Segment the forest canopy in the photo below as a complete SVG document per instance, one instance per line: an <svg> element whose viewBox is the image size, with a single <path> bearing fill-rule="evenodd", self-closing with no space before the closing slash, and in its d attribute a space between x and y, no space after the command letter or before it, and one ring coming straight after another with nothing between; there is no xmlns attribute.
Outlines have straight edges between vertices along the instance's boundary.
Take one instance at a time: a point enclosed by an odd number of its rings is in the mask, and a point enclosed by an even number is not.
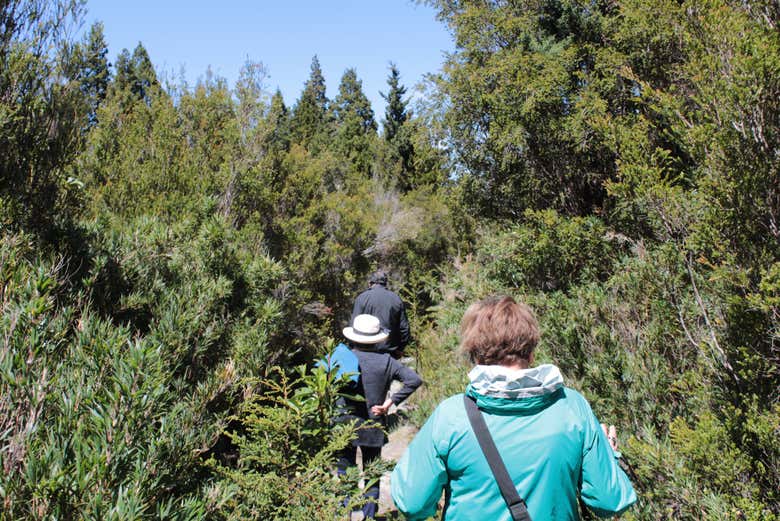
<svg viewBox="0 0 780 521"><path fill-rule="evenodd" d="M558 364L568 385L583 392L599 416L618 426L627 469L640 499L624 519L780 519L780 12L777 2L627 0L429 1L456 44L439 71L431 71L423 100L412 105L398 66L388 67L385 114L374 113L356 68L346 69L331 100L317 55L295 101L268 91L264 64L248 60L235 84L209 73L192 87L162 79L144 45L122 50L113 65L101 23L73 38L87 6L76 0L11 0L0 4L0 459L0 519L332 519L359 484L356 476L332 480L333 457L353 433L332 423L339 381L311 363L338 342L355 298L374 269L383 268L408 307L415 340L411 352L426 384L408 421L420 423L442 397L462 391L468 366L456 353L458 324L467 305L489 295L510 294L534 307L543 330L538 358Z"/></svg>

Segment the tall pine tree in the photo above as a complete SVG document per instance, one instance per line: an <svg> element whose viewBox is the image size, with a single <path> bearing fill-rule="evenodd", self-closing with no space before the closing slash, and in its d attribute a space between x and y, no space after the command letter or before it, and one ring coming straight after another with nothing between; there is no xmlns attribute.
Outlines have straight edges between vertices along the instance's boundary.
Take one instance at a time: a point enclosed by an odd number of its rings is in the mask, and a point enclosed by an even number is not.
<svg viewBox="0 0 780 521"><path fill-rule="evenodd" d="M160 85L151 60L143 44L139 42L131 55L127 49L123 49L117 57L115 78L110 90L113 96L119 96L125 109L136 100L142 100L147 106L151 106L154 91L159 89Z"/></svg>
<svg viewBox="0 0 780 521"><path fill-rule="evenodd" d="M404 98L406 87L400 84L400 73L396 65L390 63L390 74L387 80L389 90L387 94L380 93L387 103L383 125L383 137L389 147L391 163L394 165L395 177L400 188L405 191L411 189L414 184L414 166L413 162L414 148L411 129L406 124L410 117L407 107L407 102Z"/></svg>
<svg viewBox="0 0 780 521"><path fill-rule="evenodd" d="M387 94L380 93L387 103L383 125L383 138L389 142L392 141L397 134L401 126L405 123L409 116L407 109L407 101L403 98L407 91L406 87L400 84L400 73L395 63L390 63L390 74L387 80L389 90Z"/></svg>
<svg viewBox="0 0 780 521"><path fill-rule="evenodd" d="M268 127L268 131L265 135L264 141L266 153L274 154L275 157L288 150L290 143L290 130L289 111L285 104L281 91L278 88L271 99L269 110L266 117L266 123Z"/></svg>
<svg viewBox="0 0 780 521"><path fill-rule="evenodd" d="M371 149L372 140L376 136L377 126L370 102L363 92L362 83L357 77L355 70L351 68L346 70L340 82L339 93L334 102L332 108L337 127L336 136L334 142L335 149L341 156L350 160L359 173L369 174L372 156Z"/></svg>
<svg viewBox="0 0 780 521"><path fill-rule="evenodd" d="M311 145L316 149L318 148L323 134L327 134L329 125L328 108L329 101L326 95L326 85L319 61L316 55L312 59L310 76L306 83L301 97L293 109L291 121L291 131L293 140L307 147Z"/></svg>
<svg viewBox="0 0 780 521"><path fill-rule="evenodd" d="M82 54L82 63L79 80L81 90L85 97L89 107L89 126L93 127L97 122L97 109L106 96L110 80L110 71L107 57L108 49L104 34L104 27L100 21L92 25L84 43L80 47Z"/></svg>

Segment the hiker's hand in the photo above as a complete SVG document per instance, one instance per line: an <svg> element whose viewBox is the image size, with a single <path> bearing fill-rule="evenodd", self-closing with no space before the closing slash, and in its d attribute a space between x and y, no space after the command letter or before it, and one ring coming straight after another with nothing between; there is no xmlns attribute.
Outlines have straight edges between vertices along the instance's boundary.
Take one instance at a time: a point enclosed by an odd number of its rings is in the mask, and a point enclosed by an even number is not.
<svg viewBox="0 0 780 521"><path fill-rule="evenodd" d="M610 445L614 451L617 451L617 442L616 429L614 425L610 425L608 428L606 424L601 423L601 427L604 433L608 440Z"/></svg>
<svg viewBox="0 0 780 521"><path fill-rule="evenodd" d="M387 399L384 403L380 405L376 405L372 406L371 411L374 415L379 416L386 415L393 403L391 399Z"/></svg>

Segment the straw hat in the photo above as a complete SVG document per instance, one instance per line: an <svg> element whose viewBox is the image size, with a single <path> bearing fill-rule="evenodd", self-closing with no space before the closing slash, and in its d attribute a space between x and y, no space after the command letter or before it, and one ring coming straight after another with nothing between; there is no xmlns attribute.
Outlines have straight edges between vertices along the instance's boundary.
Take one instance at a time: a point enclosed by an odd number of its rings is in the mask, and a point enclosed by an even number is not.
<svg viewBox="0 0 780 521"><path fill-rule="evenodd" d="M347 327L343 329L343 333L346 338L360 344L376 344L384 341L388 338L389 333L381 327L379 319L374 316L366 314L356 316L351 327Z"/></svg>

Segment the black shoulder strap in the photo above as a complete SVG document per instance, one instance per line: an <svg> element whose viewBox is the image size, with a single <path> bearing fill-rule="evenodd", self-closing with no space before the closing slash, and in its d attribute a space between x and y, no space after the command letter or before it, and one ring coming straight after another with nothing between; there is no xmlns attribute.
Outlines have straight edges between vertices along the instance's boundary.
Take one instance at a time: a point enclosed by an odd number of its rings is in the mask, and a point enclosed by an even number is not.
<svg viewBox="0 0 780 521"><path fill-rule="evenodd" d="M518 494L514 485L508 473L505 465L498 452L483 416L479 410L474 399L464 394L464 403L470 423L503 497L510 511L513 521L531 521L525 502Z"/></svg>

